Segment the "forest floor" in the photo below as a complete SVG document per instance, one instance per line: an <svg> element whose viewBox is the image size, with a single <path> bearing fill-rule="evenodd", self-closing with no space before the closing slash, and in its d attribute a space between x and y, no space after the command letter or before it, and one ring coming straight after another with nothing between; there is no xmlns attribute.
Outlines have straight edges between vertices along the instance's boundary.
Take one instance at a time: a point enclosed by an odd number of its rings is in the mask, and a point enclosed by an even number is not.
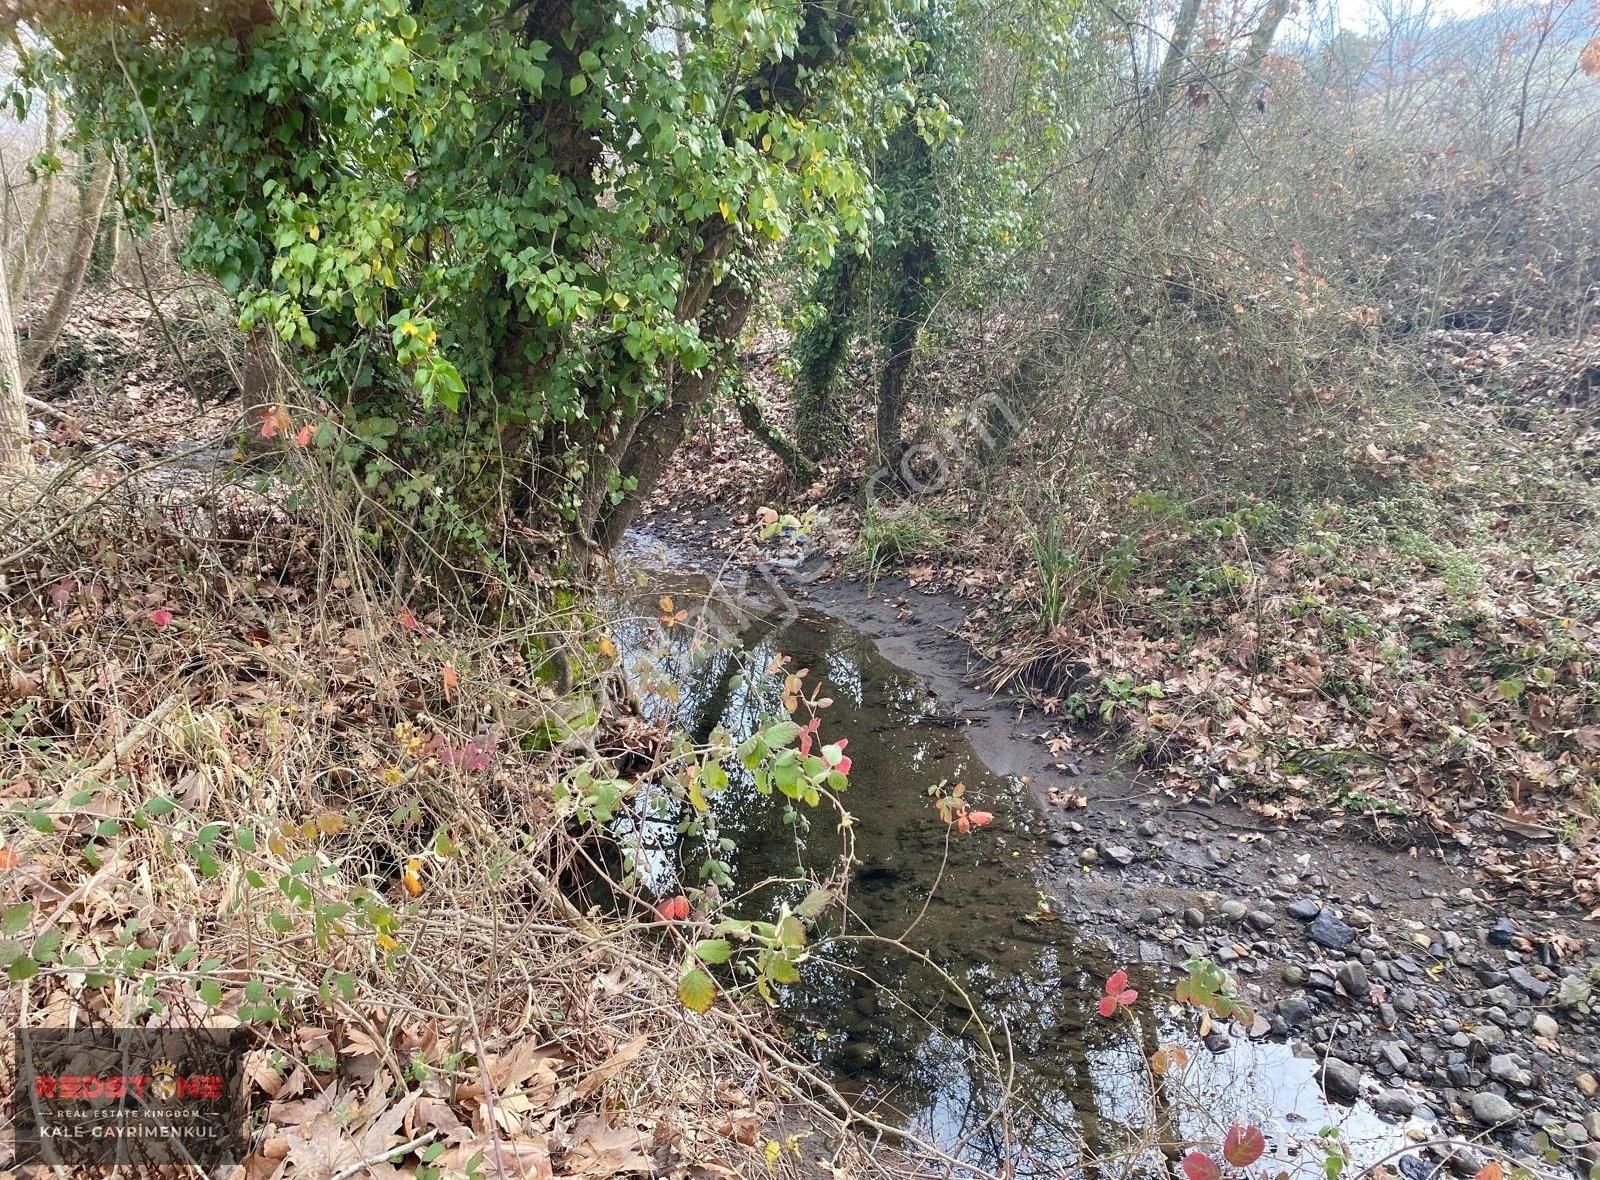
<svg viewBox="0 0 1600 1180"><path fill-rule="evenodd" d="M3 843L12 1003L31 1022L124 1017L152 996L182 1019L273 1027L249 1082L263 1130L250 1179L335 1174L381 1156L403 1174L508 1156L533 1175L867 1173L895 1165L838 1130L824 1078L791 1073L776 1032L759 1021L687 1019L671 988L677 933L642 903L618 917L575 909L555 881L586 854L548 819L552 760L496 741L495 719L573 724L555 691L518 674L528 633L485 631L414 610L381 574L339 561L321 532L282 508L284 487L267 474L216 481L240 424L236 401L195 402L193 383L150 354L155 332L137 304L87 305L69 336L69 366L38 424L58 463L85 463L72 512L7 524L2 706L7 804L33 818ZM1028 780L1052 833L1047 889L1064 919L1154 971L1203 954L1238 972L1261 1020L1213 1036L1290 1038L1319 1057L1327 1091L1521 1151L1600 1160L1600 1024L1594 771L1595 568L1591 557L1595 358L1461 334L1439 341L1454 417L1474 443L1408 469L1407 515L1315 513L1254 549L1250 531L1165 512L1131 536L1128 586L1042 627L1039 572L1012 501L963 488L883 522L865 519L848 491L862 456L805 490L783 489L773 459L733 422L713 423L690 444L642 528L705 562L759 567L859 629L962 713L975 749L996 772ZM624 755L659 738L624 715L597 730L597 747ZM1471 503L1471 546L1446 542ZM1451 1147L1451 1166L1476 1173L1479 1154ZM780 408L783 390L769 353L762 377Z"/></svg>
<svg viewBox="0 0 1600 1180"><path fill-rule="evenodd" d="M579 666L571 689L528 675L528 650L558 642L592 654L603 620L560 614L540 587L506 589L497 606L520 626L443 615L362 555L347 522L290 493L315 472L239 461L238 439L251 433L223 364L192 336L188 374L175 367L145 301L127 292L84 300L40 384L33 419L48 482L0 485L0 903L5 919L0 1007L10 1028L144 1024L255 1030L242 1090L252 1132L247 1179L507 1175L542 1177L918 1174L915 1166L844 1129L842 1100L789 1051L765 1012L720 1003L702 1018L686 1011L676 992L680 962L699 922L664 920L648 898L592 894L595 852L578 826L556 821L552 785L586 753L646 766L670 736L625 708L606 707L605 660ZM168 326L182 322L182 306L164 308Z"/></svg>
<svg viewBox="0 0 1600 1180"><path fill-rule="evenodd" d="M1451 441L1409 470L1387 515L1327 506L1256 550L1244 528L1226 539L1175 514L1147 524L1125 595L1086 595L1051 628L1039 621L1040 571L1007 497L960 488L869 515L850 492L863 470L859 454L806 489L786 487L777 461L733 421L710 424L685 453L643 529L706 567L756 569L872 637L887 657L924 678L971 723L970 741L993 770L1028 781L1057 850L1042 884L1080 931L1103 936L1129 961L1170 968L1202 954L1238 973L1262 1020L1237 1034L1289 1038L1323 1061L1326 1090L1342 1100L1362 1095L1391 1118L1416 1117L1556 1159L1600 1161L1600 1002L1600 876L1597 872L1597 578L1593 547L1597 361L1593 346L1554 348L1502 336L1456 332L1432 342L1449 394L1440 413ZM1472 536L1453 538L1439 502L1471 504ZM760 378L767 404L783 405L782 377L769 362ZM1470 1173L1480 1161L1469 1151L1450 1161Z"/></svg>

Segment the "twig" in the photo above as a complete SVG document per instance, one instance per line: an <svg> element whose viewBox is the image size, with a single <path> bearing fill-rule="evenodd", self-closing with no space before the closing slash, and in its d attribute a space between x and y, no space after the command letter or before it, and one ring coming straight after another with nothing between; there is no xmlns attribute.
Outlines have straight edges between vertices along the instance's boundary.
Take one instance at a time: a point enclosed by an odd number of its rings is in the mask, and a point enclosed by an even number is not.
<svg viewBox="0 0 1600 1180"><path fill-rule="evenodd" d="M72 776L62 788L62 795L66 797L75 786L83 780L97 778L122 761L135 746L185 698L183 693L174 693L133 726L116 744L92 766Z"/></svg>
<svg viewBox="0 0 1600 1180"><path fill-rule="evenodd" d="M435 1128L414 1139L371 1157L365 1158L336 1171L328 1180L346 1180L373 1165L390 1159L398 1155L402 1155L428 1143L438 1136L438 1132Z"/></svg>
<svg viewBox="0 0 1600 1180"><path fill-rule="evenodd" d="M65 422L73 420L73 416L55 406L25 394L23 400L28 407L38 413Z"/></svg>

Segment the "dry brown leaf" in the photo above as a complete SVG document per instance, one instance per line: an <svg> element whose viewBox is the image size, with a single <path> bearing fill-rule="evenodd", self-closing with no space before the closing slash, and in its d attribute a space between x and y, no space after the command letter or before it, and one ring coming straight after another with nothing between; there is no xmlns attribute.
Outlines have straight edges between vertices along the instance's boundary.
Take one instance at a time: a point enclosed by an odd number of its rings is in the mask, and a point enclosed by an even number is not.
<svg viewBox="0 0 1600 1180"><path fill-rule="evenodd" d="M645 1139L637 1129L611 1125L600 1115L588 1115L574 1129L571 1143L563 1160L563 1173L572 1176L607 1177L629 1172L649 1172L653 1166L650 1158L641 1151Z"/></svg>
<svg viewBox="0 0 1600 1180"><path fill-rule="evenodd" d="M618 1073L623 1067L636 1058L649 1042L649 1034L643 1034L614 1052L579 1083L576 1089L576 1097L580 1099L587 1098Z"/></svg>

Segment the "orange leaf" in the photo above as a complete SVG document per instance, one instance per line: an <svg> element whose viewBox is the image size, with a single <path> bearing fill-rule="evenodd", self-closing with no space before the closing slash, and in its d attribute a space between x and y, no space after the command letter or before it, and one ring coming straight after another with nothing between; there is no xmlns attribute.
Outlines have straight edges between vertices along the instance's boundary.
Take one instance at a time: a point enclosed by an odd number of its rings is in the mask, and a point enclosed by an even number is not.
<svg viewBox="0 0 1600 1180"><path fill-rule="evenodd" d="M424 888L421 875L422 869L421 858L413 857L407 860L402 873L402 886L408 895L414 897L420 896Z"/></svg>
<svg viewBox="0 0 1600 1180"><path fill-rule="evenodd" d="M1592 78L1600 78L1600 35L1590 39L1578 56L1578 65L1582 72Z"/></svg>
<svg viewBox="0 0 1600 1180"><path fill-rule="evenodd" d="M294 436L294 441L296 446L302 448L306 447L310 442L315 432L314 424L308 423L301 427Z"/></svg>
<svg viewBox="0 0 1600 1180"><path fill-rule="evenodd" d="M459 673L453 663L447 663L442 670L442 680L444 688L448 691L459 687L460 679Z"/></svg>
<svg viewBox="0 0 1600 1180"><path fill-rule="evenodd" d="M1498 1160L1491 1160L1482 1167L1474 1176L1474 1180L1503 1180L1504 1172L1502 1165Z"/></svg>
<svg viewBox="0 0 1600 1180"><path fill-rule="evenodd" d="M420 629L420 625L413 612L409 608L403 607L397 612L397 619L406 630L414 632Z"/></svg>
<svg viewBox="0 0 1600 1180"><path fill-rule="evenodd" d="M1185 1047L1173 1045L1160 1048L1151 1056L1150 1063L1152 1072L1158 1076L1162 1076L1174 1069L1182 1072L1188 1065L1189 1055Z"/></svg>
<svg viewBox="0 0 1600 1180"><path fill-rule="evenodd" d="M8 870L16 868L20 863L20 857L14 850L8 849L0 848L0 870Z"/></svg>

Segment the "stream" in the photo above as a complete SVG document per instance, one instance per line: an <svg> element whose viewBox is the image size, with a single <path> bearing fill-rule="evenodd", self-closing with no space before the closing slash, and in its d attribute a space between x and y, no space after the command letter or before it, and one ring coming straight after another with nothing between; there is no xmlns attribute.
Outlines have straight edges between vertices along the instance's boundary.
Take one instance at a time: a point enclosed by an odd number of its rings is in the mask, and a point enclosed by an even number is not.
<svg viewBox="0 0 1600 1180"><path fill-rule="evenodd" d="M1052 867L1041 814L1026 782L992 771L921 679L882 656L873 640L839 619L809 607L780 613L748 600L667 629L660 624L657 595L672 594L675 609L710 602L706 578L655 572L618 613L617 639L647 712L676 722L699 740L721 725L738 741L782 710L779 680L758 674L781 654L835 703L823 713L822 741L848 736L853 768L841 802L848 810L855 863L844 914L831 913L797 984L782 989L780 1014L798 1051L826 1069L842 1092L882 1121L907 1128L977 1166L1033 1177L1079 1168L1094 1174L1162 1175L1166 1166L1151 1141L1217 1143L1234 1120L1258 1123L1267 1134L1267 1174L1323 1175L1327 1143L1340 1142L1354 1164L1377 1162L1426 1132L1385 1120L1368 1107L1333 1104L1322 1095L1314 1060L1234 1026L1219 1053L1200 1041L1199 1014L1172 1001L1175 978L1113 961L1106 949L1055 917L1079 870ZM793 907L836 864L844 847L838 813L823 805L793 822L780 798L758 794L749 775L730 761L730 784L712 801L743 917L771 919L785 901ZM631 832L643 882L659 898L701 882L682 880L674 825L640 822ZM941 820L928 788L960 783L971 806L993 812L992 824L963 836ZM1108 1020L1096 1011L1108 974L1127 965L1139 999ZM1184 1062L1157 1079L1148 1063L1163 1046ZM715 621L722 643L695 641L697 621Z"/></svg>

